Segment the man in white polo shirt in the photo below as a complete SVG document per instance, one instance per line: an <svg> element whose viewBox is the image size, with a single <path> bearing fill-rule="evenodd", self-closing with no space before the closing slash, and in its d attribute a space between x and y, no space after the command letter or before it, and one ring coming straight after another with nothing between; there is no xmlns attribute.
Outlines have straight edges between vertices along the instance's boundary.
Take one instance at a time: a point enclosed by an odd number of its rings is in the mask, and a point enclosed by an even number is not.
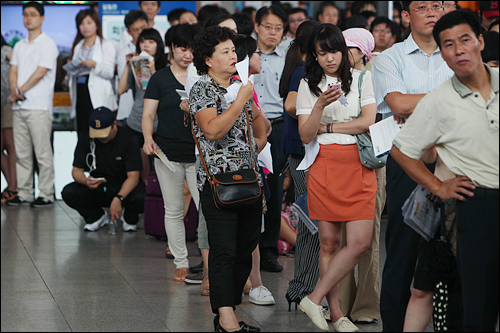
<svg viewBox="0 0 500 333"><path fill-rule="evenodd" d="M495 331L499 307L499 211L498 207L499 193L499 72L497 68L491 68L482 63L481 50L485 48L479 21L472 12L460 10L448 13L435 24L433 35L441 51L442 56L455 75L421 99L413 113L395 139L391 154L412 179L444 200L452 198L457 200L457 257L462 287L463 307L463 331L476 331L480 332ZM428 170L420 160L424 151L433 145L444 163L457 177L442 182Z"/></svg>
<svg viewBox="0 0 500 333"><path fill-rule="evenodd" d="M35 1L23 4L23 22L29 33L28 37L20 41L15 45L10 63L9 82L11 94L8 98L13 104L13 126L14 142L18 158L16 166L18 187L18 197L6 202L11 206L29 204L33 207L43 207L52 206L54 201L54 178L53 155L51 144L53 98L58 50L54 41L41 31L41 26L44 21L44 7ZM33 176L33 147L39 167L38 187L40 191L39 197L34 201Z"/></svg>

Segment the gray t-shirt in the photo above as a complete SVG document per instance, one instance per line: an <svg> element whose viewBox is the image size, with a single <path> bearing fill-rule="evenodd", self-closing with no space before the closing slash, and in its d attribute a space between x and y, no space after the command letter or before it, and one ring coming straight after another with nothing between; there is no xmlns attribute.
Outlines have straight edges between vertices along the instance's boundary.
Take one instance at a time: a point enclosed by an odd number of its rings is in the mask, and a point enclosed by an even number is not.
<svg viewBox="0 0 500 333"><path fill-rule="evenodd" d="M132 129L137 132L142 133L142 119L144 103L144 97L146 90L142 89L135 80L131 69L128 74L128 79L127 83L129 88L132 89L134 97L134 103L131 111L126 121L127 125ZM155 117L154 126L154 132L156 132L158 124L158 117Z"/></svg>

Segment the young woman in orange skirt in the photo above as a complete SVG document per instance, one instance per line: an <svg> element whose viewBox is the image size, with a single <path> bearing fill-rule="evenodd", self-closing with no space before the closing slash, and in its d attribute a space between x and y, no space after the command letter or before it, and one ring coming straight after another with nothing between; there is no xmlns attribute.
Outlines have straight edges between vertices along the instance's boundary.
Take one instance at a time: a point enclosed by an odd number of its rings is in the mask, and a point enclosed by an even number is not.
<svg viewBox="0 0 500 333"><path fill-rule="evenodd" d="M374 217L376 190L377 186L375 171L365 167L361 164L355 135L367 131L369 126L375 122L376 108L370 71L364 74L361 91L358 91L358 82L361 72L350 67L349 50L340 29L332 24L322 24L315 29L309 42L309 52L306 63L307 77L300 84L297 97L297 111L301 140L307 144L319 143L319 152L309 169L308 184L308 206L310 218L318 220L320 247L319 265L321 278L315 290L300 302L300 307L320 329L327 331L328 325L324 317L321 301L326 295L330 310L330 317L336 331L345 332L358 331L357 327L341 312L338 301L338 284L355 266L362 255L370 245ZM341 249L342 228L340 223L346 223L347 245ZM362 116L357 119L361 106ZM347 105L340 102L345 98ZM340 83L341 87L337 88L335 83Z"/></svg>

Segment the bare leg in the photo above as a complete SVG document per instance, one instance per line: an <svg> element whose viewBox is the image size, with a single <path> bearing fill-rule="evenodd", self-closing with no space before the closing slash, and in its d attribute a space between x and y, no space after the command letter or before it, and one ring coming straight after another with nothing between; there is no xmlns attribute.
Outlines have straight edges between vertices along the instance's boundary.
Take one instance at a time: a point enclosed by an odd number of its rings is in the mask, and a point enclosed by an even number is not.
<svg viewBox="0 0 500 333"><path fill-rule="evenodd" d="M412 295L410 299L407 307L403 332L424 332L427 327L432 319L433 307L433 297L434 293L430 291L419 290L414 288L412 291Z"/></svg>
<svg viewBox="0 0 500 333"><path fill-rule="evenodd" d="M12 128L5 128L1 130L1 169L7 181L8 185L7 189L13 191L17 191L17 184L16 167L17 157L14 145L13 132ZM5 155L4 150L6 150L8 155L9 156Z"/></svg>
<svg viewBox="0 0 500 333"><path fill-rule="evenodd" d="M209 249L200 249L200 251L202 255L204 270L206 270L208 269L208 265ZM207 277L207 279L203 281L201 285L204 286L208 286L209 284L209 280Z"/></svg>
<svg viewBox="0 0 500 333"><path fill-rule="evenodd" d="M226 330L232 330L239 327L238 319L237 318L235 312L232 307L226 306L227 307L222 307L218 308L220 317L219 322L222 327Z"/></svg>
<svg viewBox="0 0 500 333"><path fill-rule="evenodd" d="M252 253L252 269L249 276L249 279L251 283L251 287L254 288L258 287L263 285L261 278L260 269L260 254L259 245L257 245L257 246Z"/></svg>
<svg viewBox="0 0 500 333"><path fill-rule="evenodd" d="M282 217L281 221L280 236L280 240L282 240L288 242L292 247L296 245L297 234L296 234L286 222Z"/></svg>
<svg viewBox="0 0 500 333"><path fill-rule="evenodd" d="M339 250L341 242L341 224L337 222L318 221L320 245L320 275L323 270L320 281L313 293L308 296L313 303L320 305L321 300L326 296L330 307L331 319L335 322L343 316L338 303L338 283L354 268L362 254L369 248L373 226L373 220L361 220L357 221L346 222L346 231L347 239L346 246Z"/></svg>

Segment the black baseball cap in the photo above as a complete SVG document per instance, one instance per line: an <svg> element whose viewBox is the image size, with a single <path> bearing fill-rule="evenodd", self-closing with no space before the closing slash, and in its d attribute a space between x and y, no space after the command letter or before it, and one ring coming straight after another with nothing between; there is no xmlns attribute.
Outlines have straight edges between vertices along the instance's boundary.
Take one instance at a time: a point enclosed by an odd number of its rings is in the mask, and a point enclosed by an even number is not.
<svg viewBox="0 0 500 333"><path fill-rule="evenodd" d="M365 28L369 27L367 19L363 16L359 15L354 15L347 19L346 24L346 29L355 28Z"/></svg>
<svg viewBox="0 0 500 333"><path fill-rule="evenodd" d="M106 107L102 106L93 110L90 115L89 120L90 127L89 128L89 136L92 138L104 138L108 137L115 119L115 115L111 110Z"/></svg>
<svg viewBox="0 0 500 333"><path fill-rule="evenodd" d="M483 15L487 18L494 17L498 17L499 16L499 12L498 1L480 1L480 9Z"/></svg>

